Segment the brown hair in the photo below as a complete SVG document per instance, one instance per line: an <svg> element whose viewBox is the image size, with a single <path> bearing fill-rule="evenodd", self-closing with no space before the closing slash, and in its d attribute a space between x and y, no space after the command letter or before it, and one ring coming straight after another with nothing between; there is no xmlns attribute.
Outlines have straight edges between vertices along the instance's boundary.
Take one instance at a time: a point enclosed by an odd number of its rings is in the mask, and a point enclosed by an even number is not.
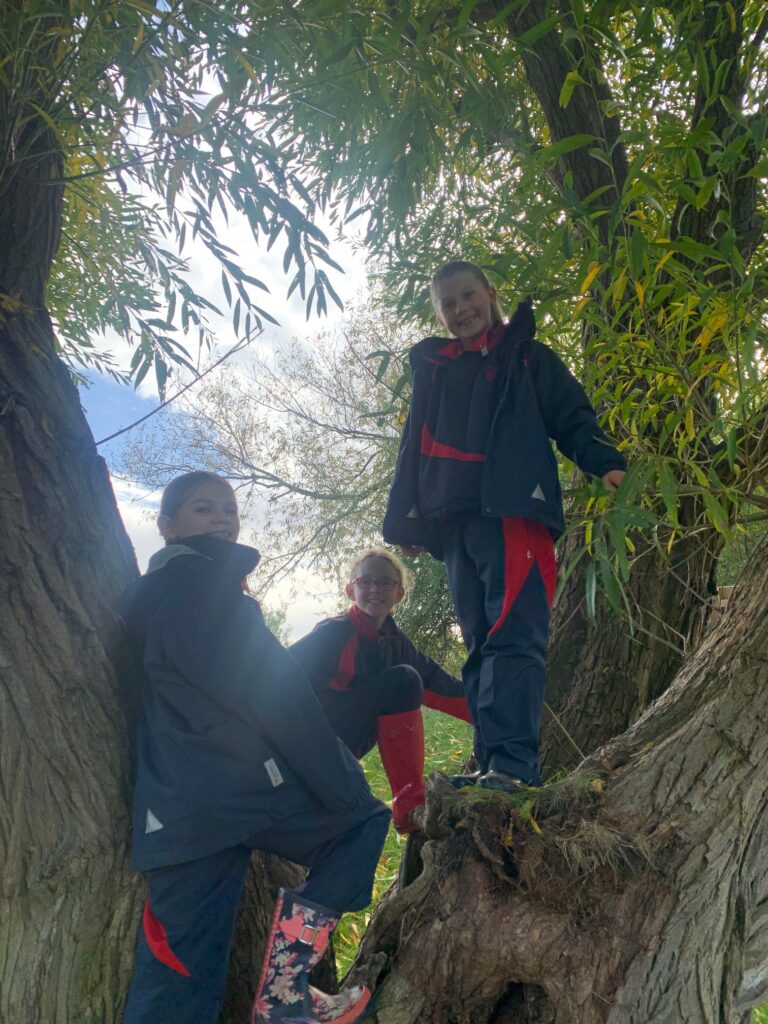
<svg viewBox="0 0 768 1024"><path fill-rule="evenodd" d="M192 471L181 475L173 479L165 488L161 498L160 515L173 519L178 513L181 507L192 492L202 484L208 481L215 481L228 484L226 479L212 472L206 471Z"/></svg>
<svg viewBox="0 0 768 1024"><path fill-rule="evenodd" d="M436 298L436 285L458 273L468 272L474 275L482 284L484 288L491 289L492 285L483 271L476 265L468 261L457 260L446 263L439 267L432 277L430 284L430 296L433 306L437 311ZM503 321L503 314L497 297L492 304L492 311L497 321Z"/></svg>
<svg viewBox="0 0 768 1024"><path fill-rule="evenodd" d="M392 567L398 578L400 585L407 592L410 581L408 572L405 566L393 552L385 549L367 549L360 552L351 563L347 575L347 582L352 582L355 578L360 565L368 558L379 558L388 562Z"/></svg>

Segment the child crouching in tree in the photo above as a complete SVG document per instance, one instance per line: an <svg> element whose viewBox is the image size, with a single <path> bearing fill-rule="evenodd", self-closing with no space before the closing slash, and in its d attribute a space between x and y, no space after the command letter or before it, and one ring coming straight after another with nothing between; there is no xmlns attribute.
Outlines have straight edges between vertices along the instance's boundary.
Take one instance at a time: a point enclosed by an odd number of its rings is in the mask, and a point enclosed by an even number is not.
<svg viewBox="0 0 768 1024"><path fill-rule="evenodd" d="M424 803L424 733L421 709L422 703L467 722L471 722L462 684L416 648L395 623L391 612L405 595L405 569L399 560L387 550L368 550L357 557L351 567L344 592L354 603L347 613L320 622L313 631L292 645L289 652L300 662L334 730L357 758L362 758L376 743L392 790L394 825L401 834L414 829L411 812Z"/></svg>
<svg viewBox="0 0 768 1024"><path fill-rule="evenodd" d="M255 549L238 544L239 522L236 496L227 482L211 473L197 472L175 478L164 491L158 525L167 545L150 560L148 572L130 587L122 602L122 616L143 663L133 827L133 866L147 874L148 893L125 1017L126 1024L215 1024L222 1004L232 932L252 849L269 851L310 867L304 885L279 893L253 1013L253 1022L352 1022L359 1019L371 994L361 985L331 997L309 986L309 970L322 956L340 913L365 907L371 900L373 877L391 816L384 805L373 798L358 763L335 735L298 665L266 627L258 603L243 592L242 583L260 559Z"/></svg>

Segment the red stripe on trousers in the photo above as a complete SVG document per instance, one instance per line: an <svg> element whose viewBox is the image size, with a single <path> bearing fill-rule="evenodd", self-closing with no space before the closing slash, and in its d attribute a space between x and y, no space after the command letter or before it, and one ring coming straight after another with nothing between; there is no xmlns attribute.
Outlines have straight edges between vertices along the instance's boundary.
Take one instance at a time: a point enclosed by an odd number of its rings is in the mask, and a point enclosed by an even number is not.
<svg viewBox="0 0 768 1024"><path fill-rule="evenodd" d="M501 628L516 600L535 562L538 566L543 580L550 609L554 599L556 572L553 543L548 529L542 524L517 517L502 518L504 554L504 592L501 613L487 634L490 636Z"/></svg>
<svg viewBox="0 0 768 1024"><path fill-rule="evenodd" d="M151 911L148 899L144 907L143 921L144 934L149 948L157 960L179 973L187 977L191 977L191 973L178 958L171 948L169 944L165 927Z"/></svg>

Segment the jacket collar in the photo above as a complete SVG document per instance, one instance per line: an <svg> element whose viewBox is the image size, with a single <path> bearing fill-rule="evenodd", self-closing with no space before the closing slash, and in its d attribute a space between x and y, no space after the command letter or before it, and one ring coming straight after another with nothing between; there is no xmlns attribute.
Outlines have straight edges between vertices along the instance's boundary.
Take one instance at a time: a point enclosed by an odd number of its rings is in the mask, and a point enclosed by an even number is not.
<svg viewBox="0 0 768 1024"><path fill-rule="evenodd" d="M243 579L253 571L260 559L260 553L254 548L208 535L197 535L169 545L152 555L148 564L147 574L161 569L176 557L187 555L201 555L221 566L225 571L230 572L239 580Z"/></svg>
<svg viewBox="0 0 768 1024"><path fill-rule="evenodd" d="M535 336L536 327L532 309L532 303L530 297L519 303L509 323L500 329L501 325L495 325L472 346L471 350L482 350L483 346L486 350L485 354L498 344L512 342ZM446 359L455 359L464 352L458 339L447 339L443 337L429 336L418 343L411 349L410 358L411 366L415 369L421 362L444 364Z"/></svg>
<svg viewBox="0 0 768 1024"><path fill-rule="evenodd" d="M394 621L390 615L386 618L380 629L377 629L371 618L356 605L353 605L349 610L348 615L358 632L365 637L369 639L379 639L383 636L390 635L396 631L396 627Z"/></svg>

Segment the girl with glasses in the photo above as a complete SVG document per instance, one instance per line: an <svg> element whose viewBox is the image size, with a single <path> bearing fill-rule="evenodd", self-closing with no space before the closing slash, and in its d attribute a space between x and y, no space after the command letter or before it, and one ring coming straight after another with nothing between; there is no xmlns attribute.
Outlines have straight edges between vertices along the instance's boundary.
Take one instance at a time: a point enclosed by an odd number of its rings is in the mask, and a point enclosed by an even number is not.
<svg viewBox="0 0 768 1024"><path fill-rule="evenodd" d="M357 758L362 758L376 743L393 794L393 824L402 835L415 829L410 813L424 803L424 736L421 703L466 721L471 721L461 682L444 671L435 661L418 651L395 623L391 613L406 593L406 571L397 557L387 550L369 550L360 554L351 565L344 593L354 602L347 613L320 622L313 631L290 647L290 653L300 662L334 730Z"/></svg>

